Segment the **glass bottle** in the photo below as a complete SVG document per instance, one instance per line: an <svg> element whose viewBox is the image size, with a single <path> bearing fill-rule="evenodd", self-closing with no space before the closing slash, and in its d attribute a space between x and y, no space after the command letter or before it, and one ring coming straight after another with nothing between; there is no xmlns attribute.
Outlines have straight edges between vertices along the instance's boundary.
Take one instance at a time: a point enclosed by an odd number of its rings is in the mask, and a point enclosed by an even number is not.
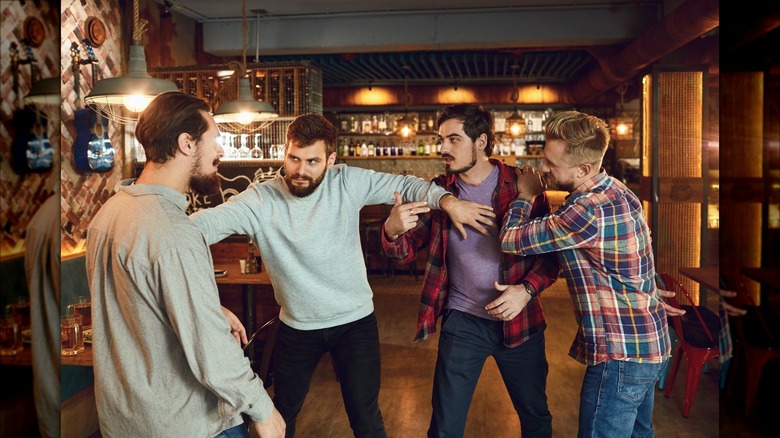
<svg viewBox="0 0 780 438"><path fill-rule="evenodd" d="M246 264L246 274L253 274L258 273L258 268L259 268L257 260L257 256L253 239L249 237L248 248L248 254Z"/></svg>

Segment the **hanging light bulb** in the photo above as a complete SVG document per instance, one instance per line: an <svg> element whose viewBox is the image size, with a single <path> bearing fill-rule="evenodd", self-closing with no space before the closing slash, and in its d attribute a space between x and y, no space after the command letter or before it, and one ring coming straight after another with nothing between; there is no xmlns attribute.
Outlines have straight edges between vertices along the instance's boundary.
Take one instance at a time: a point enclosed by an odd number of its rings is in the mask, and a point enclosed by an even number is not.
<svg viewBox="0 0 780 438"><path fill-rule="evenodd" d="M620 114L615 120L615 131L617 139L629 139L633 137L633 120L623 111L624 100L624 96L627 90L627 84L622 84L616 89L620 95Z"/></svg>
<svg viewBox="0 0 780 438"><path fill-rule="evenodd" d="M416 135L416 123L413 117L408 114L407 109L408 104L412 96L408 92L408 72L411 68L405 64L401 67L404 71L404 93L403 97L404 103L404 114L401 118L397 120L397 134L405 138Z"/></svg>
<svg viewBox="0 0 780 438"><path fill-rule="evenodd" d="M270 123L279 116L270 103L256 100L251 93L250 81L246 74L246 0L242 0L242 40L243 52L242 63L236 72L236 77L240 78L238 82L239 87L237 99L229 102L219 104L213 116L216 123L227 124L235 124L232 129L245 131L247 126L256 122L265 122ZM259 129L266 126L264 123Z"/></svg>
<svg viewBox="0 0 780 438"><path fill-rule="evenodd" d="M128 67L128 71L124 76L103 79L97 82L89 94L84 99L85 103L91 106L108 119L121 124L133 123L137 121L139 115L156 96L165 92L179 91L178 87L172 82L151 77L148 73L144 49L140 44L141 37L146 27L147 21L140 19L138 0L134 0L134 24L133 43L130 47Z"/></svg>
<svg viewBox="0 0 780 438"><path fill-rule="evenodd" d="M516 71L519 67L516 62L515 64L511 66L513 79L513 90L510 96L510 100L513 102L514 106L512 114L508 117L507 117L505 125L506 133L515 137L521 136L525 136L527 130L527 126L524 118L517 110L517 102L519 99L519 91L516 84Z"/></svg>

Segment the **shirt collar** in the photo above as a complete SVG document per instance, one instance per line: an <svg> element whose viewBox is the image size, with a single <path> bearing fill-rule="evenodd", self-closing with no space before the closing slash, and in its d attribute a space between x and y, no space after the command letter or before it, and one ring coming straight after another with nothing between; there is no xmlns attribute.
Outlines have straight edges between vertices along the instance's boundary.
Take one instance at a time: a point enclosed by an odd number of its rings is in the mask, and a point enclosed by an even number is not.
<svg viewBox="0 0 780 438"><path fill-rule="evenodd" d="M170 187L164 185L154 184L135 184L136 179L124 179L119 184L118 190L126 193L132 196L143 196L152 195L164 197L185 212L189 204L189 202L185 195Z"/></svg>
<svg viewBox="0 0 780 438"><path fill-rule="evenodd" d="M592 191L595 187L600 185L607 180L608 176L604 168L601 168L599 172L591 178L585 181L572 192L572 194L578 193L582 193Z"/></svg>
<svg viewBox="0 0 780 438"><path fill-rule="evenodd" d="M507 165L503 162L493 158L489 158L489 162L493 165L499 167L499 186L508 183L514 183L516 180L516 174L513 167ZM456 174L445 175L445 188L449 188L456 184L458 175Z"/></svg>

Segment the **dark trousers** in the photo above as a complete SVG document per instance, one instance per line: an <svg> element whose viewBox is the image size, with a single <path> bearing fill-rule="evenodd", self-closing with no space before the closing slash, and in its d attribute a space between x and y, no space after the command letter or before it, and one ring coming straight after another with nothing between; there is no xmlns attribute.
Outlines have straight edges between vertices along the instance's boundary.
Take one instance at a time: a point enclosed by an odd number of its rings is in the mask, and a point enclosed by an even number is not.
<svg viewBox="0 0 780 438"><path fill-rule="evenodd" d="M326 352L330 353L334 361L341 387L343 402L355 437L386 437L378 401L380 382L380 350L376 317L372 314L354 322L326 329L310 330L297 330L282 323L279 328L274 354L274 404L286 422L286 437L294 436L296 418L308 393L313 373L320 359Z"/></svg>
<svg viewBox="0 0 780 438"><path fill-rule="evenodd" d="M552 417L549 411L545 392L548 369L545 353L543 333L536 334L519 346L510 349L503 345L503 323L482 318L455 310L446 313L442 323L432 397L433 412L428 437L462 437L471 400L486 359L490 356L494 357L521 424L522 437L552 437ZM502 422L507 419L495 419Z"/></svg>

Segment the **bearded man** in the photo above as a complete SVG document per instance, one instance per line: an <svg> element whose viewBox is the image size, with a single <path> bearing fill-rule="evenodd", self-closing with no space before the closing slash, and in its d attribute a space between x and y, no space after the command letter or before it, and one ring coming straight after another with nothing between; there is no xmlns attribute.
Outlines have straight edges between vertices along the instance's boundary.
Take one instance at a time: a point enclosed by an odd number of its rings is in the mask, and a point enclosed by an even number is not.
<svg viewBox="0 0 780 438"><path fill-rule="evenodd" d="M219 131L204 102L185 93L171 92L156 97L141 115L136 128L136 137L145 149L147 160L139 179L123 181L117 193L102 206L88 228L86 262L92 303L95 391L100 427L103 437L152 436L250 437L242 413L250 419L249 425L259 437L280 437L284 435L284 422L234 337L246 342L246 333L235 315L220 306L210 251L202 235L186 216L188 188L207 195L219 190L217 170L223 151L218 141Z"/></svg>
<svg viewBox="0 0 780 438"><path fill-rule="evenodd" d="M490 158L495 142L492 114L477 104L457 104L444 108L436 121L446 173L433 181L461 199L491 207L498 218L488 224L494 231L486 236L468 229L468 239L456 232L447 216L435 211L423 214L416 223L407 220L411 206L398 199L384 227L383 245L388 255L405 263L415 260L423 247L429 249L415 341L423 341L435 333L438 317L442 318L433 387L431 418L427 437L464 437L467 415L475 388L487 358L491 356L495 359L519 420L522 436L552 437L552 416L549 411L546 394L547 364L544 335L546 325L539 294L558 279L558 263L554 257L540 256L525 257L502 254L497 229L516 194L516 168ZM533 215L541 215L551 211L547 195L541 194L533 205Z"/></svg>
<svg viewBox="0 0 780 438"><path fill-rule="evenodd" d="M217 207L199 211L191 217L211 245L233 234L243 234L254 238L262 256L279 305L281 322L276 341L272 368L274 376L274 403L287 423L287 436L294 436L296 418L306 398L313 373L322 355L329 352L334 360L341 385L343 401L354 435L358 437L382 437L386 436L378 401L380 382L380 352L377 323L374 313L373 294L368 281L359 234L359 214L364 205L393 203L395 192L408 201L421 201L414 204L420 212L440 208L450 214L459 230L465 233L464 225L479 227L493 215L489 207L458 200L443 189L416 177L387 174L335 163L337 135L335 127L320 114L308 114L296 118L287 129L285 165L275 179L252 184L243 192Z"/></svg>

